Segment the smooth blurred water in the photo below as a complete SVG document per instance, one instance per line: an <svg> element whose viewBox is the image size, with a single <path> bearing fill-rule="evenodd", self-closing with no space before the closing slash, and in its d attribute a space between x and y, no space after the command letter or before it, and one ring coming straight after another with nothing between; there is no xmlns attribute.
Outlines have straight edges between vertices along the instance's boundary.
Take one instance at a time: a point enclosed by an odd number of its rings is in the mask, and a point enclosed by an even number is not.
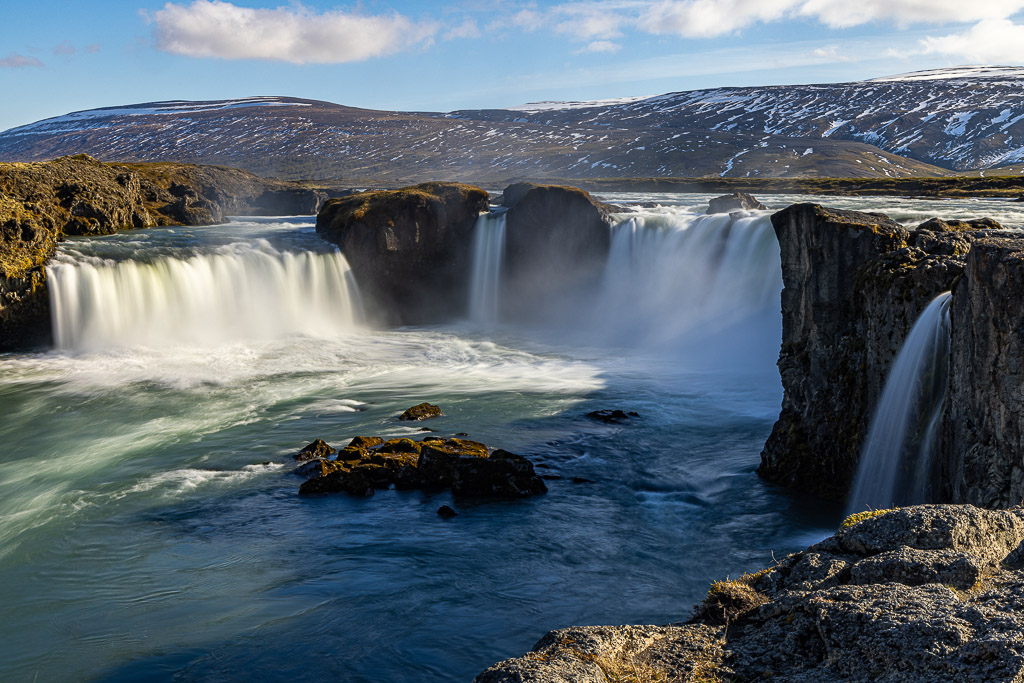
<svg viewBox="0 0 1024 683"><path fill-rule="evenodd" d="M764 484L754 473L780 404L777 319L760 310L717 331L717 341L700 344L702 326L680 330L679 345L630 338L569 335L476 325L389 330L313 328L286 334L212 342L187 336L172 343L72 347L60 352L0 355L0 581L1 680L252 680L465 681L495 661L525 652L546 630L575 624L662 623L685 619L713 579L758 568L831 532L842 510ZM472 438L527 455L556 475L546 496L517 501L453 501L449 494L384 491L367 500L339 496L300 498L289 455L318 436L339 447L354 435L423 435L395 418L402 409L426 399L441 405L447 416L423 424L441 435L467 431ZM155 229L64 243L60 263L152 262L252 249L292 254L330 254L307 219L247 220L210 228ZM673 196L662 209L644 209L644 221L687 225L704 198ZM642 417L619 427L591 421L584 413L601 408L636 410ZM455 507L460 516L445 522L435 512L443 503Z"/></svg>

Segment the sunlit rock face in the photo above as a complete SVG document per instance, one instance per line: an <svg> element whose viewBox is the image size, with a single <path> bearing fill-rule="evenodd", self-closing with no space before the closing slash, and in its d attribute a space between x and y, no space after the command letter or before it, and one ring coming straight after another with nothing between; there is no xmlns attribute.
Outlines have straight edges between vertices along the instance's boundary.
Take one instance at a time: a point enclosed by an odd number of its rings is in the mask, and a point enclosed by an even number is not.
<svg viewBox="0 0 1024 683"><path fill-rule="evenodd" d="M427 183L392 191L369 192L326 201L317 218L317 231L326 240L338 245L350 264L361 289L370 302L372 316L386 323L411 324L435 322L462 316L466 310L473 228L480 213L488 210L488 194L480 188L456 183Z"/></svg>

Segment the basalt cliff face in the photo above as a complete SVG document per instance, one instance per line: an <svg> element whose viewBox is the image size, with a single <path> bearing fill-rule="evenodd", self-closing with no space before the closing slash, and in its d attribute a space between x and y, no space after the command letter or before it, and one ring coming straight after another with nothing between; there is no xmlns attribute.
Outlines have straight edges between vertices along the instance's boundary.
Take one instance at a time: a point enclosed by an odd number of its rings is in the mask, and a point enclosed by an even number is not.
<svg viewBox="0 0 1024 683"><path fill-rule="evenodd" d="M36 163L0 164L0 350L46 345L50 340L49 306L45 283L45 267L63 236L110 234L122 229L145 228L160 225L203 225L222 222L225 215L245 213L284 214L298 207L316 209L325 194L233 169L175 164L104 164L84 155Z"/></svg>
<svg viewBox="0 0 1024 683"><path fill-rule="evenodd" d="M985 218L970 222L931 220L910 231L882 215L840 211L810 204L793 205L771 217L781 246L784 287L782 296L783 336L779 367L785 392L781 414L765 446L759 471L766 479L831 498L843 498L849 487L869 425L891 365L916 318L936 295L952 289L950 383L942 430L942 499L1004 508L1024 501L1024 464L1019 416L1023 407L1024 321L1014 283L1024 276L1024 240Z"/></svg>
<svg viewBox="0 0 1024 683"><path fill-rule="evenodd" d="M928 505L851 518L834 535L759 572L716 582L688 621L662 626L593 626L568 628L548 633L525 656L499 663L477 676L476 683L603 683L614 680L645 680L673 682L782 680L794 682L842 681L1024 681L1024 621L1018 608L1024 589L1024 511L994 511L968 506Z"/></svg>
<svg viewBox="0 0 1024 683"><path fill-rule="evenodd" d="M349 263L363 294L368 298L379 321L394 324L428 323L454 317L465 311L473 228L480 214L488 210L488 194L480 188L457 183L426 183L397 190L368 192L327 201L317 216L317 231L324 239L339 246Z"/></svg>
<svg viewBox="0 0 1024 683"><path fill-rule="evenodd" d="M379 322L391 324L428 324L464 317L467 311L474 231L479 216L489 210L489 196L484 190L466 184L434 182L393 190L368 192L326 201L317 218L317 232L326 240L339 246L352 268L359 287ZM504 264L504 313L513 318L537 308L541 300L549 303L562 292L585 286L599 275L607 259L610 241L607 219L609 208L580 189L570 187L517 183L505 189L502 206L508 207ZM525 310L516 307L523 301Z"/></svg>
<svg viewBox="0 0 1024 683"><path fill-rule="evenodd" d="M951 308L951 338L950 383L943 429L943 479L948 499L992 507L1006 507L1024 502L1024 305L1024 237L1006 236L976 241L968 256L964 274L955 288Z"/></svg>

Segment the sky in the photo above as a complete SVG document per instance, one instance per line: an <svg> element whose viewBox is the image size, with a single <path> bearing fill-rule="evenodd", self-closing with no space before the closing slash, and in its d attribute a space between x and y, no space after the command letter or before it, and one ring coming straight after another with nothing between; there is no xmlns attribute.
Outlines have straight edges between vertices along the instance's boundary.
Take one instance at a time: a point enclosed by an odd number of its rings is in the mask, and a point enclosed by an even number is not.
<svg viewBox="0 0 1024 683"><path fill-rule="evenodd" d="M708 87L841 82L961 64L1024 65L1024 0L658 0L470 1L366 0L360 3L259 1L255 0L93 1L0 0L0 130L77 110L164 100L209 100L261 95L293 96L367 108L412 111L445 111L508 106L543 100L586 100L649 95Z"/></svg>

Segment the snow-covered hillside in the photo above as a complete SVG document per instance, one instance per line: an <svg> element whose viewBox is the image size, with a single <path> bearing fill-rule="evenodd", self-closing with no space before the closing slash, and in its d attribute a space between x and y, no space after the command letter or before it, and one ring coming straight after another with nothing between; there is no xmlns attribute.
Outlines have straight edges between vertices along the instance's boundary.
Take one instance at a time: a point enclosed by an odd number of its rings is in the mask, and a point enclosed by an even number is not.
<svg viewBox="0 0 1024 683"><path fill-rule="evenodd" d="M972 67L928 71L853 83L713 89L593 102L540 102L503 110L460 111L442 114L371 111L311 100L277 97L260 97L204 102L161 102L77 112L0 132L0 160L34 160L84 152L101 159L131 161L170 160L224 164L287 177L339 177L393 181L456 178L481 182L521 177L728 176L880 176L935 175L954 170L979 169L1024 162L1024 67Z"/></svg>

